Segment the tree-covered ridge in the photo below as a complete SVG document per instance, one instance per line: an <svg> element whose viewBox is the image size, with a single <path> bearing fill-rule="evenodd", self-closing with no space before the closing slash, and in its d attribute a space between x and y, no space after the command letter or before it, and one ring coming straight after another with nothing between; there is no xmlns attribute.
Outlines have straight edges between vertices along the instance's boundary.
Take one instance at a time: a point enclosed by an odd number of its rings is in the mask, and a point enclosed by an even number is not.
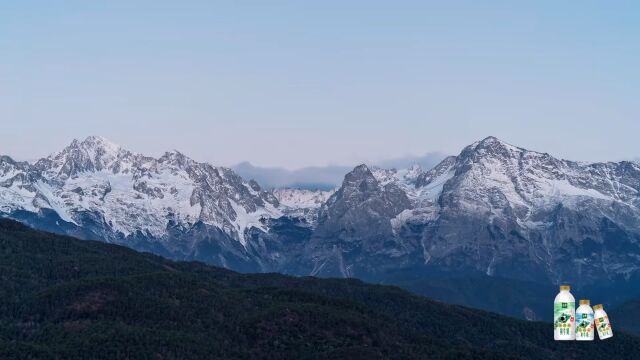
<svg viewBox="0 0 640 360"><path fill-rule="evenodd" d="M613 322L612 326L614 330L618 329L622 329L636 334L640 334L640 298L636 298L628 301L610 310L606 310Z"/></svg>
<svg viewBox="0 0 640 360"><path fill-rule="evenodd" d="M369 285L358 280L298 278L274 274L246 275L194 262L173 262L151 254L141 253L119 246L39 232L9 220L0 221L0 359L392 359L492 359L515 358L537 359L586 358L594 359L631 358L640 346L640 338L619 332L607 342L579 343L553 342L551 325L521 321L495 314L437 302L414 295L395 287Z"/></svg>

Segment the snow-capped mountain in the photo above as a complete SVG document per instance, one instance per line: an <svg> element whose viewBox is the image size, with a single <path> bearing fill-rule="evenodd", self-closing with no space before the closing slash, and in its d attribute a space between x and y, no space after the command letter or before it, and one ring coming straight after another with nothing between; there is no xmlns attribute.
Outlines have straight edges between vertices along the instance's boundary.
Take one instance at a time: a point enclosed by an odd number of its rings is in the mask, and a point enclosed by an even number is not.
<svg viewBox="0 0 640 360"><path fill-rule="evenodd" d="M262 227L259 218L279 216L278 201L269 193L262 191L256 183L246 182L230 170L196 162L176 151L168 152L158 159L132 153L100 137L90 137L81 142L75 140L65 149L46 158L40 159L31 166L22 163L22 172L9 172L2 178L7 178L2 188L3 199L9 198L20 199L18 203L3 201L3 209L35 211L42 208L49 208L55 211L62 220L82 227L87 212L92 214L105 224L105 230L98 234L108 239L115 237L127 237L137 233L161 238L166 232L167 224L172 223L190 226L198 222L218 227L230 236L244 244L244 230L252 226Z"/></svg>
<svg viewBox="0 0 640 360"><path fill-rule="evenodd" d="M280 217L279 202L272 194L261 190L258 184L252 181L245 181L229 169L197 162L176 151L168 152L157 159L128 151L100 137L89 137L82 142L75 140L63 150L32 164L15 162L7 157L0 158L0 211L9 216L17 217L42 228L43 218L55 216L57 224L67 233L119 243L169 254L175 257L197 257L203 242L214 242L217 247L220 241L227 242L242 257L246 257L248 230L253 228L265 231L265 219ZM213 262L224 263L228 260L216 253ZM203 237L194 233L197 229L208 234ZM191 234L183 239L175 233Z"/></svg>
<svg viewBox="0 0 640 360"><path fill-rule="evenodd" d="M290 188L282 188L278 189L274 189L272 193L277 200L280 206L280 210L287 216L305 218L308 222L312 223L316 221L318 212L323 203L325 203L335 190L329 191L313 190Z"/></svg>
<svg viewBox="0 0 640 360"><path fill-rule="evenodd" d="M554 282L571 281L575 284L588 284L600 279L628 278L640 271L640 165L630 162L586 164L557 159L547 154L522 149L490 137L466 147L458 156L447 158L428 172L418 168L403 170L370 169L362 164L347 175L341 188L332 195L320 211L318 228L306 249L309 263L306 270L316 274L332 276L369 276L386 272L402 267L433 267L450 271L475 271L493 275Z"/></svg>

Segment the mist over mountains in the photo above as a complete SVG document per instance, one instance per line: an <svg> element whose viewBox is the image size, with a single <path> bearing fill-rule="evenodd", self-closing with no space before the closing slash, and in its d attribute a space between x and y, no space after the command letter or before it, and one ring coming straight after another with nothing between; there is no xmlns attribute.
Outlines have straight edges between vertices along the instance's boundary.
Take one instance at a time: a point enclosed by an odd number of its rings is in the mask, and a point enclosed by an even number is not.
<svg viewBox="0 0 640 360"><path fill-rule="evenodd" d="M253 179L263 186L267 189L280 188L297 188L311 190L330 190L338 186L347 172L351 170L351 167L338 165L319 167L309 167L293 170L275 167L263 167L255 166L248 162L243 162L233 166L232 169L244 178Z"/></svg>
<svg viewBox="0 0 640 360"><path fill-rule="evenodd" d="M248 162L243 162L232 167L233 170L245 179L254 179L262 186L267 189L287 187L314 190L330 190L338 186L342 182L344 175L350 171L353 167L337 165L307 167L295 170L291 170L275 167L263 167L255 166ZM431 152L421 156L407 156L370 163L370 166L385 168L391 168L402 169L417 165L425 169L429 169L438 164L447 155L437 152Z"/></svg>

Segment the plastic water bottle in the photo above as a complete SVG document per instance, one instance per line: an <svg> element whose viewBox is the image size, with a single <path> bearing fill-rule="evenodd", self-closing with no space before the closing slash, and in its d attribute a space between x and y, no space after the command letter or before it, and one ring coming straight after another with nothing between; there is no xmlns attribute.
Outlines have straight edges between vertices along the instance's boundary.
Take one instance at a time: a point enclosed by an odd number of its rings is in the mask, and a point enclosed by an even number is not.
<svg viewBox="0 0 640 360"><path fill-rule="evenodd" d="M590 300L585 300L583 299L579 301L580 305L576 311L576 340L581 341L594 341L594 312L590 305Z"/></svg>
<svg viewBox="0 0 640 360"><path fill-rule="evenodd" d="M593 307L595 311L594 318L595 316L595 324L600 340L611 338L613 335L612 328L608 317L606 313L603 308L602 304L598 304Z"/></svg>
<svg viewBox="0 0 640 360"><path fill-rule="evenodd" d="M561 285L559 294L556 297L554 301L554 340L576 340L575 327L575 299L570 292L570 286L566 285Z"/></svg>

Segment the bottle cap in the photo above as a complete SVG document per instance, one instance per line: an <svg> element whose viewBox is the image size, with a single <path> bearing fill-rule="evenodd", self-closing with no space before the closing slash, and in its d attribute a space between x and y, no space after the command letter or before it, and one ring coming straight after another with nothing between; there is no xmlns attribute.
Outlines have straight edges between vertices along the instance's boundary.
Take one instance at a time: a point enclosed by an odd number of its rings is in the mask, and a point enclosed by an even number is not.
<svg viewBox="0 0 640 360"><path fill-rule="evenodd" d="M579 302L580 305L590 305L590 300L586 299L581 299Z"/></svg>
<svg viewBox="0 0 640 360"><path fill-rule="evenodd" d="M600 310L604 307L603 306L602 304L596 304L598 305L594 305L593 308L595 310Z"/></svg>
<svg viewBox="0 0 640 360"><path fill-rule="evenodd" d="M569 285L561 285L560 287L560 291L570 291L570 289L571 289Z"/></svg>

